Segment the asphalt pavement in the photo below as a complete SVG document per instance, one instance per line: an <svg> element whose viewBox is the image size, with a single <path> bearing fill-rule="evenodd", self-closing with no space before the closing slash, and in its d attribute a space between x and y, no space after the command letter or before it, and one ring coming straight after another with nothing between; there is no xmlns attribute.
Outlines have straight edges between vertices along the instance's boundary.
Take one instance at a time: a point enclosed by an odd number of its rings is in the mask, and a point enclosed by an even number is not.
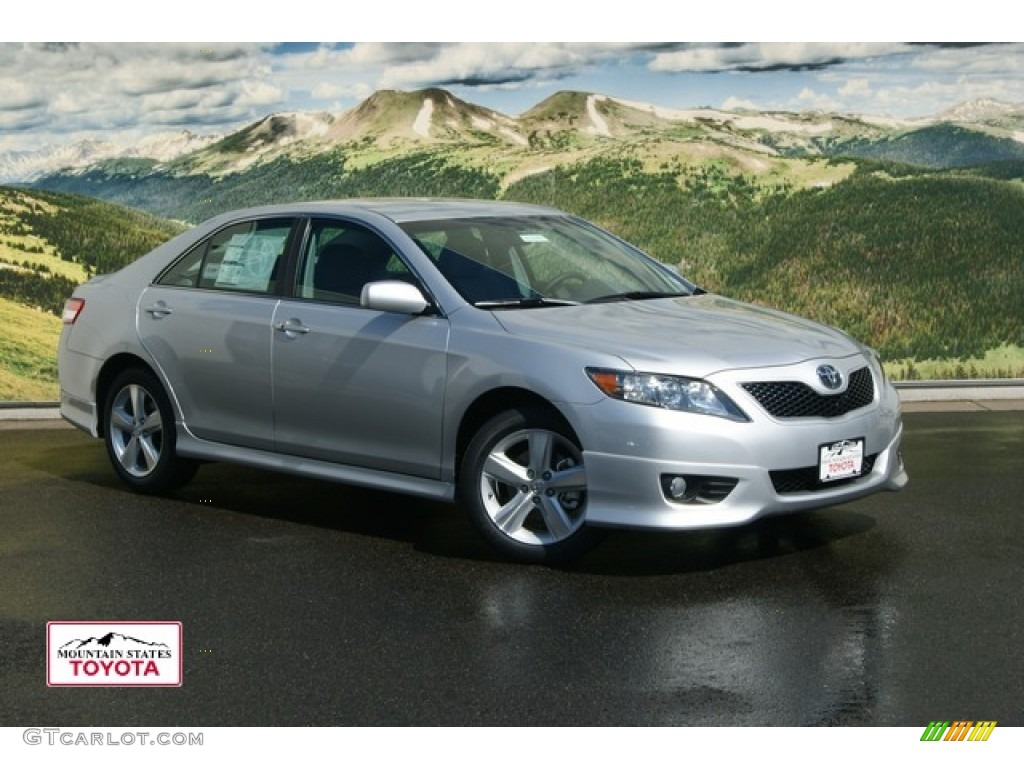
<svg viewBox="0 0 1024 768"><path fill-rule="evenodd" d="M1024 412L1012 411L907 413L904 453L912 481L903 492L736 529L680 534L613 532L599 548L569 567L558 569L504 563L491 555L455 507L224 465L205 465L190 485L166 499L137 496L117 483L100 442L53 421L5 422L0 438L0 680L0 725L129 726L306 725L894 725L924 727L930 720L996 720L1002 725L1024 725L1022 554L1024 550ZM184 684L173 689L51 688L46 686L46 623L85 620L181 620L184 634Z"/></svg>

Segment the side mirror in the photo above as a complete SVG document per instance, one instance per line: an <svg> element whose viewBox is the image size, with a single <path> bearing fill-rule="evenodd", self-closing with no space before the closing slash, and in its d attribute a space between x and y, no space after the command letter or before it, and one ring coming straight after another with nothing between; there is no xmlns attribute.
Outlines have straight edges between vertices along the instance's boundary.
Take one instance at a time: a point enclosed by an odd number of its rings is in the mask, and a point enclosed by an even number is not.
<svg viewBox="0 0 1024 768"><path fill-rule="evenodd" d="M407 282L389 280L368 283L363 286L359 303L362 307L380 311L413 315L421 314L429 307L429 303L417 287Z"/></svg>

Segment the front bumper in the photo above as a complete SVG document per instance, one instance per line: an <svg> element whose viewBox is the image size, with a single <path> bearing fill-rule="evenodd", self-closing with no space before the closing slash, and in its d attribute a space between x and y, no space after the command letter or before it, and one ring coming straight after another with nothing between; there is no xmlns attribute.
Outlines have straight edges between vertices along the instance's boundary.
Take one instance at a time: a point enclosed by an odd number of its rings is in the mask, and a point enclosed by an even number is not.
<svg viewBox="0 0 1024 768"><path fill-rule="evenodd" d="M762 516L807 510L845 503L883 490L895 491L904 487L908 479L900 455L901 429L883 451L878 454L871 471L864 476L831 488L782 494L776 492L767 468L747 465L699 464L628 457L586 452L584 456L588 479L587 519L590 524L633 528L688 529L731 526L748 523ZM663 475L696 475L737 479L735 487L723 500L715 502L674 502L667 499L661 487Z"/></svg>
<svg viewBox="0 0 1024 768"><path fill-rule="evenodd" d="M837 418L774 419L744 403L753 420L742 424L719 418L682 413L608 400L587 408L587 422L596 426L582 436L588 483L587 521L593 525L680 530L741 525L765 516L825 507L844 503L881 491L897 491L909 481L901 457L902 428L898 396L890 385L883 385L871 405ZM816 483L819 446L853 438L863 438L870 465L862 476L834 483ZM710 497L673 502L666 492L665 479L677 476L711 478L719 491ZM814 481L795 490L790 482L780 482L780 476L791 476L795 471L810 473Z"/></svg>

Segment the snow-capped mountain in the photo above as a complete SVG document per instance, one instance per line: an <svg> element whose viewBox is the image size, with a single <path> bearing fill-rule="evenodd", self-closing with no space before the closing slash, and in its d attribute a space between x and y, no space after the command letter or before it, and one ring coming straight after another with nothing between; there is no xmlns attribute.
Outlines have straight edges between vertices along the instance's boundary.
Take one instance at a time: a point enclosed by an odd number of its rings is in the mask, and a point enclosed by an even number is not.
<svg viewBox="0 0 1024 768"><path fill-rule="evenodd" d="M37 150L0 152L0 183L11 182L29 182L41 177L63 170L84 168L102 161L117 158L142 158L165 162L202 149L217 140L219 136L202 136L186 130L175 132L162 132L148 136L136 144L124 145L109 141L85 140L65 145L49 145Z"/></svg>
<svg viewBox="0 0 1024 768"><path fill-rule="evenodd" d="M1005 118L1012 115L1024 115L1024 105L1016 105L992 99L977 99L959 104L939 114L934 118L938 121L964 123L984 123Z"/></svg>
<svg viewBox="0 0 1024 768"><path fill-rule="evenodd" d="M221 178L243 175L282 158L290 164L341 150L347 158L424 151L469 152L471 165L490 164L514 180L562 162L605 152L614 144L639 158L659 159L668 154L695 165L717 157L748 172L786 172L775 164L786 158L863 157L921 164L930 167L955 167L1024 157L1024 107L986 99L966 102L940 114L914 120L895 120L846 114L714 109L710 108L674 109L608 95L573 91L558 91L520 115L511 116L464 101L444 89L431 88L415 91L378 91L345 113L287 112L271 114L222 137L198 136L187 131L149 136L125 148L112 142L88 141L31 152L0 153L0 182L37 182L49 188L84 191L72 177L100 169L104 178L154 176ZM147 161L120 167L111 161L132 160Z"/></svg>

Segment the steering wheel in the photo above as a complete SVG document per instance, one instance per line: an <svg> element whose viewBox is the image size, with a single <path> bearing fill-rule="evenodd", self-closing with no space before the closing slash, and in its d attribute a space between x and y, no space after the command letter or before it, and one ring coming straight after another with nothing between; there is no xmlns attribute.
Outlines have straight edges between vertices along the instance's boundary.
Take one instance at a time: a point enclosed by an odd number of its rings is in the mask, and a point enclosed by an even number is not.
<svg viewBox="0 0 1024 768"><path fill-rule="evenodd" d="M558 276L549 282L545 289L546 293L554 294L559 298L571 298L568 296L559 295L561 289L573 283L577 287L584 285L588 280L587 276L574 272L570 272Z"/></svg>

